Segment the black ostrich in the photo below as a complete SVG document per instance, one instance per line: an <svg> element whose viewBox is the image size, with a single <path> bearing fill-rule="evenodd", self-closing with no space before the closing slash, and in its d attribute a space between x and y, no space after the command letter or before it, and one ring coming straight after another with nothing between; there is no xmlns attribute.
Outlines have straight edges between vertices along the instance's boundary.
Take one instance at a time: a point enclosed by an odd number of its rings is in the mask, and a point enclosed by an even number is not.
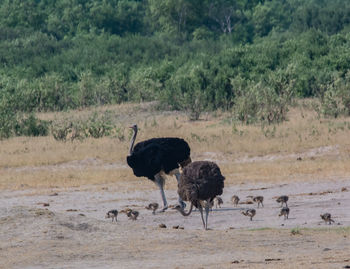
<svg viewBox="0 0 350 269"><path fill-rule="evenodd" d="M146 177L148 178L157 184L160 190L164 206L162 210L163 211L167 210L168 206L164 191L164 187L165 179L164 174L176 176L177 181L179 181L180 175L179 170L179 166L183 167L191 162L190 153L190 148L187 142L180 138L166 137L168 138L154 138L140 142L134 145L138 130L137 124L130 127L134 130L130 145L129 154L127 157L127 163L133 170L134 175L138 177ZM179 196L179 204L184 208L185 204Z"/></svg>
<svg viewBox="0 0 350 269"><path fill-rule="evenodd" d="M189 164L184 168L179 181L178 188L178 193L181 198L185 201L191 202L191 207L187 213L179 206L174 207L183 215L187 217L191 213L193 206L199 209L201 216L203 224L205 230L207 230L208 219L209 209L212 202L215 197L222 194L224 186L224 181L225 177L221 173L220 169L217 164L213 162L205 161L197 161ZM204 221L203 214L203 208L205 208L206 217Z"/></svg>

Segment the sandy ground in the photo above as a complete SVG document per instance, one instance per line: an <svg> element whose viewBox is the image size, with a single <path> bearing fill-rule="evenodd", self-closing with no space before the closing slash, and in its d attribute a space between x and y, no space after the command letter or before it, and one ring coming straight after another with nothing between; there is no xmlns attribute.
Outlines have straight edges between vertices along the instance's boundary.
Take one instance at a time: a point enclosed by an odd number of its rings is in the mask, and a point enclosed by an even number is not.
<svg viewBox="0 0 350 269"><path fill-rule="evenodd" d="M204 232L198 211L193 212L188 218L171 209L154 215L144 208L149 202L160 202L159 191L135 191L121 192L113 185L98 186L89 190L73 189L61 189L49 190L44 194L39 194L34 190L0 191L0 268L266 268L345 268L350 265L350 178L330 181L266 184L226 186L222 197L224 201L222 208L214 209L209 216L209 230ZM129 220L123 213L119 214L117 223L105 218L105 214L108 210L129 207L139 211L141 216L135 221ZM234 193L244 201L248 200L247 195L264 195L264 207L258 209L255 204L241 204L236 209L229 200ZM280 195L289 195L290 215L288 221L278 216L280 206L275 202L275 197ZM241 214L240 210L253 207L258 210L253 222ZM320 214L330 212L336 222L329 226L320 220ZM166 190L169 204L175 204L177 200L176 191ZM160 228L158 224L165 224L167 228ZM173 226L179 226L185 229L174 229Z"/></svg>

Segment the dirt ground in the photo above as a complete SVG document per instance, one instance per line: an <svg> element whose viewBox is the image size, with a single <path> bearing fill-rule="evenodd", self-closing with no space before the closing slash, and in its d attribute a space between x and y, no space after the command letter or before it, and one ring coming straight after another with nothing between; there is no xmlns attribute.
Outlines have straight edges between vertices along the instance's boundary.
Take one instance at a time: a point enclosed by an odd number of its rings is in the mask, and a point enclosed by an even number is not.
<svg viewBox="0 0 350 269"><path fill-rule="evenodd" d="M278 126L262 130L260 126L243 126L226 122L231 118L226 115L210 115L203 120L194 122L185 120L184 116L177 113L161 113L141 107L127 105L114 107L117 124L122 127L124 139L111 138L91 139L80 141L59 142L50 137L29 138L23 137L0 141L0 268L60 268L191 268L350 268L350 154L349 133L350 119L321 120L304 106L292 110L288 121ZM130 136L128 127L130 123L138 123L141 129L136 142L153 137L175 136L184 138L191 145L191 159L196 160L209 160L217 163L226 178L223 197L224 205L209 213L208 231L204 231L198 210L186 218L170 208L165 212L154 215L144 207L152 202L162 203L159 191L153 183L144 178L136 178L125 162ZM136 221L129 220L125 214L119 213L117 223L105 218L106 212L113 209L121 210L127 207L139 211L140 215ZM256 204L241 203L237 208L232 205L230 199L234 194L239 196L242 202L248 201L247 195L264 195L264 208L257 208ZM281 195L289 195L290 218L286 220L278 216L281 206L274 200ZM166 182L166 195L171 206L177 202L176 178L169 178ZM241 214L241 210L254 207L258 212L252 221ZM331 213L335 222L331 225L325 224L319 214ZM79 116L89 111L72 111L69 116ZM56 115L43 115L43 119L54 120Z"/></svg>
<svg viewBox="0 0 350 269"><path fill-rule="evenodd" d="M111 185L102 185L89 188L51 189L39 194L36 190L0 191L0 267L5 268L266 268L345 268L350 265L350 179L340 179L315 182L245 184L225 186L223 197L224 203L222 208L214 209L209 216L209 230L204 232L198 210L185 218L172 209L154 215L144 208L149 202L161 202L159 192L155 190L118 191L118 187ZM256 204L241 204L236 209L229 200L233 194L237 194L243 202L248 200L247 195L264 195L264 207L257 209L257 214L252 222L239 212L246 208L257 208ZM139 211L141 216L135 221L130 220L121 212L116 223L104 218L107 211L113 209L121 209L129 207ZM289 195L290 215L288 221L278 216L280 206L274 199L279 195ZM332 213L335 223L331 225L323 223L319 215L326 212ZM165 190L170 204L176 204L177 198L175 190ZM165 224L167 228L160 228L158 224ZM178 226L184 229L176 229L172 226Z"/></svg>

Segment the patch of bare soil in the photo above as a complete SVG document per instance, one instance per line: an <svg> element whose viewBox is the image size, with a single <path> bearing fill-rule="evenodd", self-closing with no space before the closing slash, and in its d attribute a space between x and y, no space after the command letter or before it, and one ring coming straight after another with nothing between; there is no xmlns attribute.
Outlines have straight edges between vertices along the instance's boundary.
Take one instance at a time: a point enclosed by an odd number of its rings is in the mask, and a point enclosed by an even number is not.
<svg viewBox="0 0 350 269"><path fill-rule="evenodd" d="M276 268L342 268L350 264L349 256L350 250L350 192L341 190L350 189L350 179L346 180L296 183L226 186L222 197L224 201L223 206L210 212L209 219L209 230L204 232L198 211L194 211L189 217L183 217L176 210L169 209L164 213L153 214L144 207L151 202L160 202L159 191L136 191L122 192L110 185L98 190L64 190L56 189L51 193L38 195L29 190L12 192L0 191L0 267L5 268L141 268L209 268ZM264 207L258 209L256 204L242 204L237 207L232 206L230 199L234 193L244 200L250 195L264 195ZM117 223L105 218L106 212L112 209L122 210L127 207L139 211L140 215L136 221L128 219L125 214L119 213ZM290 209L289 220L278 216L281 207L274 199L279 195L289 195L288 205ZM254 208L258 211L252 222L241 214L242 209ZM319 216L326 212L331 213L335 223L331 225L325 224ZM166 193L170 204L175 204L177 200L176 192L167 190ZM313 193L313 195L301 195L305 193Z"/></svg>

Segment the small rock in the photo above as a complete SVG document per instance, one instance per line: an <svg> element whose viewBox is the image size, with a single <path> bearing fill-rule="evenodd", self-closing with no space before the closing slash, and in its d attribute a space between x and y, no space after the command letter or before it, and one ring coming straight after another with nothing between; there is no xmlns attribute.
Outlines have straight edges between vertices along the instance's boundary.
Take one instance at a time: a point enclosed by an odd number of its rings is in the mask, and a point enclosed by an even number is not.
<svg viewBox="0 0 350 269"><path fill-rule="evenodd" d="M281 226L284 226L284 224L281 224Z"/></svg>
<svg viewBox="0 0 350 269"><path fill-rule="evenodd" d="M80 213L79 216L84 216L85 218L86 215L82 213Z"/></svg>
<svg viewBox="0 0 350 269"><path fill-rule="evenodd" d="M162 223L163 224L159 224L159 228L166 228L167 226L166 225Z"/></svg>
<svg viewBox="0 0 350 269"><path fill-rule="evenodd" d="M347 265L342 268L350 268L350 265Z"/></svg>
<svg viewBox="0 0 350 269"><path fill-rule="evenodd" d="M177 225L175 226L171 227L174 229L179 229L179 225Z"/></svg>
<svg viewBox="0 0 350 269"><path fill-rule="evenodd" d="M298 157L297 160L300 161L303 159L300 157Z"/></svg>
<svg viewBox="0 0 350 269"><path fill-rule="evenodd" d="M184 227L183 226L179 226L179 230L180 229L184 230Z"/></svg>
<svg viewBox="0 0 350 269"><path fill-rule="evenodd" d="M236 260L235 260L231 262L233 263L231 264L236 264L240 263L240 261Z"/></svg>
<svg viewBox="0 0 350 269"><path fill-rule="evenodd" d="M65 211L70 212L75 212L79 210L75 209L68 209Z"/></svg>
<svg viewBox="0 0 350 269"><path fill-rule="evenodd" d="M347 191L349 190L345 187L344 187L340 190L343 192Z"/></svg>
<svg viewBox="0 0 350 269"><path fill-rule="evenodd" d="M58 193L56 192L49 195L50 196L58 196Z"/></svg>
<svg viewBox="0 0 350 269"><path fill-rule="evenodd" d="M330 251L332 249L328 248L324 248L323 251Z"/></svg>

